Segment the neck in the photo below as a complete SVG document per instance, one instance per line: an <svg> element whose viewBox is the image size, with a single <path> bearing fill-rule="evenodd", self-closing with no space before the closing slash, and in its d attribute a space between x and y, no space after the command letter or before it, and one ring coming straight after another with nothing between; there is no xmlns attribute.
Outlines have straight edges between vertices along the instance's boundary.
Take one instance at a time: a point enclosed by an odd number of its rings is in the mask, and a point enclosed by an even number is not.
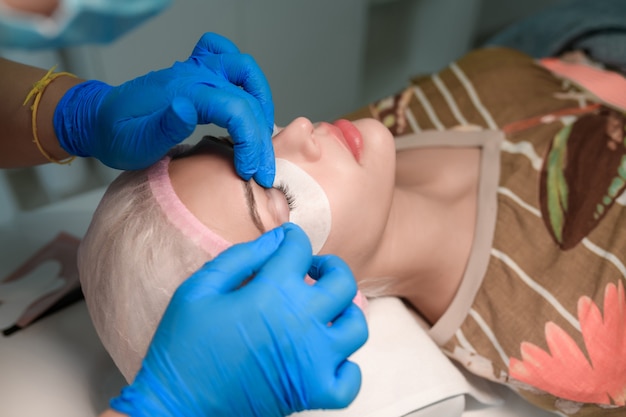
<svg viewBox="0 0 626 417"><path fill-rule="evenodd" d="M447 309L453 298L462 279L471 250L476 216L477 181L470 181L460 187L458 181L448 184L443 181L422 183L401 187L397 186L394 193L388 224L377 254L374 258L366 276L379 277L383 283L382 295L396 296L406 299L429 323L434 324ZM361 289L368 295L368 282L361 282Z"/></svg>

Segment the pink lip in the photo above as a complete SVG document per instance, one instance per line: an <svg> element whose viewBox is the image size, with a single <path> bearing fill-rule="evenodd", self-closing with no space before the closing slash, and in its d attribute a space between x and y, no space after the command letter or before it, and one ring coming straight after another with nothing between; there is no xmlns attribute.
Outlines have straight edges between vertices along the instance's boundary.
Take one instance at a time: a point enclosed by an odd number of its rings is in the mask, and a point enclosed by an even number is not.
<svg viewBox="0 0 626 417"><path fill-rule="evenodd" d="M361 134L355 126L350 121L343 119L335 121L332 125L327 125L331 130L353 155L358 163L359 163L363 145L363 140Z"/></svg>

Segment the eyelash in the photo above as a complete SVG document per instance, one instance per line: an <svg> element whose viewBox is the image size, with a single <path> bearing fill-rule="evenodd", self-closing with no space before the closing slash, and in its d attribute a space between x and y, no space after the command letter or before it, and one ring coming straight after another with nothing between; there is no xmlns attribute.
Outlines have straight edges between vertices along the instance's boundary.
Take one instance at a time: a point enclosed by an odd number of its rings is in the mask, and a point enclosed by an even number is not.
<svg viewBox="0 0 626 417"><path fill-rule="evenodd" d="M275 188L282 192L284 195L288 204L289 210L291 211L296 207L296 203L295 196L290 191L287 185L283 183L282 183L275 185Z"/></svg>

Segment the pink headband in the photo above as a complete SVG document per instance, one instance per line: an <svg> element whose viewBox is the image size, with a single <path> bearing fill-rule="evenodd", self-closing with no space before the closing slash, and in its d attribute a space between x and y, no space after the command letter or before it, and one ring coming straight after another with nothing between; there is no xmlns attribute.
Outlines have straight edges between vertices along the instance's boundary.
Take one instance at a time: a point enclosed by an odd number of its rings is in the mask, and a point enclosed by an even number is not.
<svg viewBox="0 0 626 417"><path fill-rule="evenodd" d="M172 157L168 155L149 168L147 174L152 193L169 221L187 237L203 250L214 257L233 244L210 229L193 215L185 205L180 200L174 190L169 176L168 167Z"/></svg>

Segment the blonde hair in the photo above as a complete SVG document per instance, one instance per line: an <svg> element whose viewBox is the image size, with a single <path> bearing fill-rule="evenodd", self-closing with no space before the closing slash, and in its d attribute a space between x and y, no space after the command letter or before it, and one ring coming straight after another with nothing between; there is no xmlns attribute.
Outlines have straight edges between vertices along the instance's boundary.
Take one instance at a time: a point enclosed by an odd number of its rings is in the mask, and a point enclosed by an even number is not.
<svg viewBox="0 0 626 417"><path fill-rule="evenodd" d="M110 184L94 214L91 223L79 249L78 260L80 280L89 312L96 330L104 346L127 381L131 381L139 369L158 324L176 288L196 270L230 244L202 224L186 208L173 191L167 170L171 155L146 170L124 172ZM178 148L172 154L179 154L187 148Z"/></svg>

